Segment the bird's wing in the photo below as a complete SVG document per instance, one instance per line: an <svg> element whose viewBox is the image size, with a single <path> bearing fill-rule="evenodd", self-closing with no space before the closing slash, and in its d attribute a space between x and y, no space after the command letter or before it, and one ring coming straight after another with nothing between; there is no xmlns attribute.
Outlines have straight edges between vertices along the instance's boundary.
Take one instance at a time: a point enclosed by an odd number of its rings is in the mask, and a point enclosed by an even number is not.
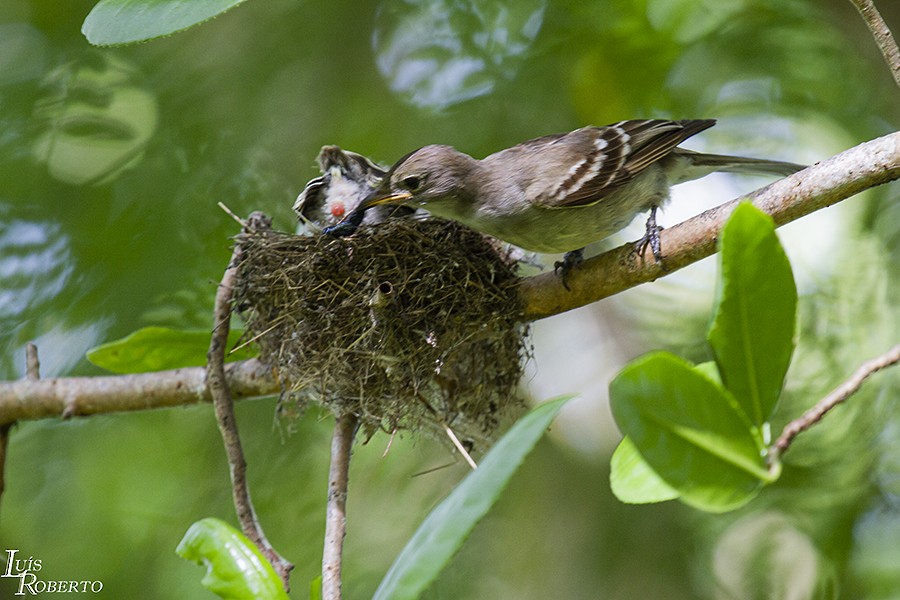
<svg viewBox="0 0 900 600"><path fill-rule="evenodd" d="M318 220L317 213L321 208L324 201L324 192L328 185L331 177L327 175L323 175L309 181L294 202L293 209L300 219L304 221L313 221Z"/></svg>
<svg viewBox="0 0 900 600"><path fill-rule="evenodd" d="M538 205L550 208L562 208L588 205L599 201L623 186L648 167L669 154L686 139L714 125L714 120L630 120L603 127L586 127L567 134L537 138L486 159L503 160L519 158L518 164L527 164L532 167L522 174L527 188L527 195ZM509 153L507 157L500 156Z"/></svg>

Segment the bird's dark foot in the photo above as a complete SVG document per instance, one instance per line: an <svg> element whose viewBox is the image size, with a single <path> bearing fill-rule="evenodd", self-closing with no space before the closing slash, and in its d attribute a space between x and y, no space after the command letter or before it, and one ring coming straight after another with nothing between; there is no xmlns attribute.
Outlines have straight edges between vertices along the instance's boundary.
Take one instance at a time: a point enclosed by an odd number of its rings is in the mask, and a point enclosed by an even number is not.
<svg viewBox="0 0 900 600"><path fill-rule="evenodd" d="M583 248L565 253L562 261L558 261L554 263L554 272L560 276L564 287L568 290L570 290L568 283L568 275L572 270L582 263L584 259L583 254Z"/></svg>
<svg viewBox="0 0 900 600"><path fill-rule="evenodd" d="M663 256L662 256L660 239L659 235L663 228L657 225L656 218L657 207L652 207L646 225L646 230L644 236L635 243L634 250L638 257L642 257L649 246L657 263L661 263Z"/></svg>
<svg viewBox="0 0 900 600"><path fill-rule="evenodd" d="M353 211L340 222L335 225L325 228L322 233L335 237L346 237L352 235L357 230L363 219L364 215L364 211Z"/></svg>

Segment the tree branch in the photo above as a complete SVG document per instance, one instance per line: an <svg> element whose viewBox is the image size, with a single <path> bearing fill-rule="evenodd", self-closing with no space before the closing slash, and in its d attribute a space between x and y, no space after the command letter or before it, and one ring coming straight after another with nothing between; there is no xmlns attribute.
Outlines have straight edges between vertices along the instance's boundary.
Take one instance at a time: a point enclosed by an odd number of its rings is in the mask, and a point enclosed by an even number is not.
<svg viewBox="0 0 900 600"><path fill-rule="evenodd" d="M637 256L631 242L586 261L568 274L569 291L564 287L560 278L551 272L524 279L520 286L525 320L536 320L583 306L671 273L714 253L720 232L732 211L740 201L748 200L772 217L777 227L838 202L866 189L900 178L900 131L866 142L745 196L718 206L662 232L660 236L664 256L662 264L656 262L648 249L643 256Z"/></svg>
<svg viewBox="0 0 900 600"><path fill-rule="evenodd" d="M889 29L874 4L873 0L851 0L863 18L872 33L876 43L884 58L890 70L897 85L900 86L900 50Z"/></svg>
<svg viewBox="0 0 900 600"><path fill-rule="evenodd" d="M649 252L642 258L635 257L630 243L587 261L568 275L572 292L565 290L556 274L547 273L524 279L520 286L525 320L535 320L579 307L665 275L712 254L721 228L736 204L736 199L661 232L665 269L654 261ZM177 406L212 401L205 385L205 369L197 367L134 375L0 382L0 425L22 420L64 416L69 417ZM783 225L869 188L900 178L900 133L893 133L855 147L744 197L773 217L777 225ZM226 378L234 399L277 394L280 388L268 368L256 360L226 364Z"/></svg>
<svg viewBox="0 0 900 600"><path fill-rule="evenodd" d="M322 568L322 600L340 600L342 595L341 580L343 543L346 533L346 503L348 491L350 461L352 444L359 422L355 415L347 414L336 418L331 448L331 462L329 474L326 520Z"/></svg>
<svg viewBox="0 0 900 600"><path fill-rule="evenodd" d="M205 385L206 370L203 366L148 373L92 377L45 378L38 381L22 380L0 382L0 424L7 424L15 421L59 417L67 418L100 414L173 407L202 403L210 403L212 399ZM226 364L225 376L234 399L258 397L279 393L279 389L268 367L255 359Z"/></svg>
<svg viewBox="0 0 900 600"><path fill-rule="evenodd" d="M852 376L801 416L784 427L780 436L772 446L769 453L769 464L774 465L778 459L790 446L797 435L819 422L827 412L845 401L852 395L857 392L867 378L878 371L900 362L900 343L886 353L862 364Z"/></svg>
<svg viewBox="0 0 900 600"><path fill-rule="evenodd" d="M289 591L289 577L294 565L278 554L266 537L254 509L246 476L247 465L240 440L232 396L226 378L224 362L230 323L235 276L241 256L241 247L236 245L231 259L216 293L214 309L214 326L207 358L207 387L212 398L218 427L222 437L229 465L235 509L244 534L255 544L281 577L285 590Z"/></svg>

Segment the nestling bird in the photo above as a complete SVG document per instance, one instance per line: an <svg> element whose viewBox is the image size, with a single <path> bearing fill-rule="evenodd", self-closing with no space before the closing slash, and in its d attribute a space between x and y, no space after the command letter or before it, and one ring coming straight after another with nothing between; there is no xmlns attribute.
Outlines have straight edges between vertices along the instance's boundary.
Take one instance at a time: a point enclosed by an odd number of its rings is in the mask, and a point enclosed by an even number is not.
<svg viewBox="0 0 900 600"><path fill-rule="evenodd" d="M326 145L320 151L316 161L323 175L308 182L294 203L293 209L303 223L317 227L334 224L355 210L363 200L379 187L387 173L387 168L377 164L364 156L333 145ZM383 221L388 215L399 211L404 214L414 212L409 207L390 206L368 211L365 221L368 225Z"/></svg>
<svg viewBox="0 0 900 600"><path fill-rule="evenodd" d="M380 185L337 225L325 231L336 236L350 235L362 221L365 211L373 207L400 204L418 206L438 216L456 220L472 228L525 249L542 253L567 253L563 262L556 265L564 275L581 260L583 248L625 227L639 213L650 210L646 236L638 243L641 251L649 245L658 261L661 257L655 213L669 198L669 186L699 178L715 171L788 175L805 167L785 162L692 152L678 147L684 140L716 124L714 119L696 120L629 120L602 127L589 126L570 132L535 138L478 160L445 145L428 145L403 157L388 172Z"/></svg>

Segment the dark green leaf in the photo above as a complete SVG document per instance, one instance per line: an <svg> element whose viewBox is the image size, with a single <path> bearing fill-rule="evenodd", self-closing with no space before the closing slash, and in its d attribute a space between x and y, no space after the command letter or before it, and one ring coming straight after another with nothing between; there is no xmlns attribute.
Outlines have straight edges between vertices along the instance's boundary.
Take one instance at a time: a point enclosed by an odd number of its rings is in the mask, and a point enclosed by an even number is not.
<svg viewBox="0 0 900 600"><path fill-rule="evenodd" d="M256 546L241 533L219 519L207 518L193 523L175 550L179 556L206 566L207 571L202 580L203 585L225 600L289 600L279 577L269 562L259 551Z"/></svg>
<svg viewBox="0 0 900 600"><path fill-rule="evenodd" d="M797 293L790 264L776 235L770 218L748 203L742 203L736 209L723 230L721 238L722 281L716 314L708 336L724 385L735 398L755 425L759 427L770 418L779 397L794 346Z"/></svg>
<svg viewBox="0 0 900 600"><path fill-rule="evenodd" d="M82 27L82 32L91 44L99 46L120 45L143 41L172 34L208 20L243 2L245 0L100 0L86 17Z"/></svg>
<svg viewBox="0 0 900 600"><path fill-rule="evenodd" d="M707 511L718 512L734 509L750 500L758 491L762 483L770 480L763 457L764 447L758 430L753 427L729 393L681 358L668 353L660 352L647 355L632 362L610 384L611 407L618 426L632 441L637 450L653 471L680 494L680 499L690 505Z"/></svg>
<svg viewBox="0 0 900 600"><path fill-rule="evenodd" d="M178 330L160 327L148 327L136 331L124 338L95 347L87 352L87 357L90 362L100 367L116 373L138 373L205 365L211 334L208 330ZM226 361L234 361L248 359L255 355L255 351L248 346L226 355ZM227 348L235 348L240 342L241 330L230 330Z"/></svg>
<svg viewBox="0 0 900 600"><path fill-rule="evenodd" d="M629 438L625 437L612 455L610 480L611 488L615 496L622 502L636 504L661 502L677 498L680 494L662 479L645 461Z"/></svg>
<svg viewBox="0 0 900 600"><path fill-rule="evenodd" d="M450 560L477 523L494 504L516 470L541 437L568 398L564 397L540 405L521 418L487 454L477 469L471 473L429 514L394 562L374 595L373 600L410 600L416 598L431 583Z"/></svg>

